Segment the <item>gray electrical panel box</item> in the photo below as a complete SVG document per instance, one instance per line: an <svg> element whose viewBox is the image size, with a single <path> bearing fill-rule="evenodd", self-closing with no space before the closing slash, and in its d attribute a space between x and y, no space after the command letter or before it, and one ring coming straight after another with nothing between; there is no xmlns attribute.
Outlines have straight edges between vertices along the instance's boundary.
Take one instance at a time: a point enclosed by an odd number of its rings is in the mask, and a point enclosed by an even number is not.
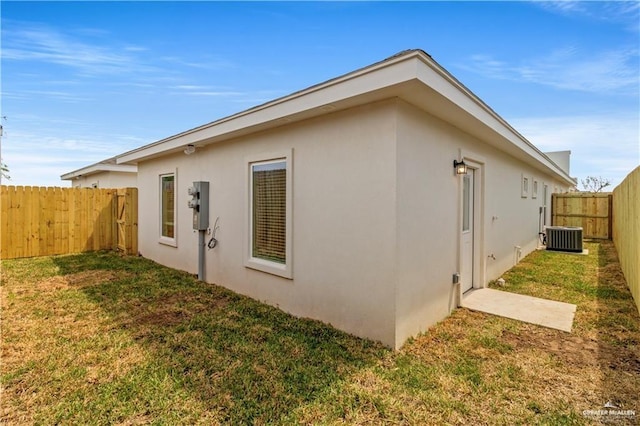
<svg viewBox="0 0 640 426"><path fill-rule="evenodd" d="M193 209L193 230L207 230L209 226L209 182L201 181L197 181L193 182L193 186L188 188L188 194L192 197L188 202L188 207Z"/></svg>

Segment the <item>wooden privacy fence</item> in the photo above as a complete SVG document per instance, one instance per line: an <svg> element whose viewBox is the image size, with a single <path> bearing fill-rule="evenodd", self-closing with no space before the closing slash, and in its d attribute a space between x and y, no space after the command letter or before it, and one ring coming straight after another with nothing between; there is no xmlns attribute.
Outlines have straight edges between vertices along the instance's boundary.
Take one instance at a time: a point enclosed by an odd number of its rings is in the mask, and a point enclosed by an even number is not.
<svg viewBox="0 0 640 426"><path fill-rule="evenodd" d="M613 196L613 240L617 250L620 264L637 307L640 313L640 166L629 174L621 184L614 189Z"/></svg>
<svg viewBox="0 0 640 426"><path fill-rule="evenodd" d="M552 226L560 226L583 227L583 238L604 239L612 239L612 213L613 205L611 193L564 193L564 194L552 194Z"/></svg>
<svg viewBox="0 0 640 426"><path fill-rule="evenodd" d="M137 253L137 188L112 189L3 186L0 189L0 259L5 259L77 253L86 251L119 249L127 253Z"/></svg>
<svg viewBox="0 0 640 426"><path fill-rule="evenodd" d="M126 254L138 254L138 195L137 188L125 188L123 189L117 189L116 194L115 208L116 234L116 248Z"/></svg>

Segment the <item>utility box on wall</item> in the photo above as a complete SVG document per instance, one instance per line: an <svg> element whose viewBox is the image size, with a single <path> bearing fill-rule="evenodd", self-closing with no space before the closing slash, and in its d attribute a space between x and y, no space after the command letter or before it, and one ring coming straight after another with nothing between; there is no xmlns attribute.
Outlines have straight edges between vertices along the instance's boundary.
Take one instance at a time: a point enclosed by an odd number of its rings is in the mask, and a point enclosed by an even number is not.
<svg viewBox="0 0 640 426"><path fill-rule="evenodd" d="M188 195L193 196L188 202L188 207L193 209L193 230L207 230L209 226L209 182L203 181L193 182L193 186L188 188Z"/></svg>

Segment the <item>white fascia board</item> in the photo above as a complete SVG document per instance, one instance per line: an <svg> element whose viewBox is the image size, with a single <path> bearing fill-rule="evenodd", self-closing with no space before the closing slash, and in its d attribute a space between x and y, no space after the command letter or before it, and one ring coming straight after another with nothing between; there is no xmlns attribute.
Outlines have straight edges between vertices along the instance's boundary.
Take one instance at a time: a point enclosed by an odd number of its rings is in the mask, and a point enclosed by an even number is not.
<svg viewBox="0 0 640 426"><path fill-rule="evenodd" d="M571 184L576 183L569 175L519 133L487 105L423 51L413 50L361 69L239 113L122 154L116 158L117 164L131 164L168 153L181 151L187 144L204 145L238 135L249 133L254 129L273 127L285 124L306 113L305 118L330 112L333 108L323 109L330 105L349 105L348 100L359 97L361 102L370 102L376 99L374 92L384 93L386 97L398 96L412 102L418 94L404 92L399 88L403 83L418 81L444 98L458 111L463 111L475 121L503 140L502 148L523 154L533 164L556 175Z"/></svg>
<svg viewBox="0 0 640 426"><path fill-rule="evenodd" d="M118 156L116 160L118 164L133 163L165 153L182 149L189 144L205 144L217 138L222 139L226 135L230 137L236 132L267 124L280 125L288 123L287 117L317 109L316 115L331 112L332 107L323 111L322 107L344 101L354 97L370 93L416 78L415 63L410 60L419 55L415 54L393 58L312 87L254 108L151 144Z"/></svg>
<svg viewBox="0 0 640 426"><path fill-rule="evenodd" d="M137 173L137 165L127 165L111 164L97 163L77 170L63 175L61 175L61 180L71 180L78 177L83 176L89 176L97 173L106 172L114 172L133 173Z"/></svg>
<svg viewBox="0 0 640 426"><path fill-rule="evenodd" d="M565 171L516 130L478 97L432 59L422 56L422 62L427 66L421 68L418 73L418 78L426 85L430 87L488 127L493 132L506 140L545 169L557 175L571 185L577 183Z"/></svg>

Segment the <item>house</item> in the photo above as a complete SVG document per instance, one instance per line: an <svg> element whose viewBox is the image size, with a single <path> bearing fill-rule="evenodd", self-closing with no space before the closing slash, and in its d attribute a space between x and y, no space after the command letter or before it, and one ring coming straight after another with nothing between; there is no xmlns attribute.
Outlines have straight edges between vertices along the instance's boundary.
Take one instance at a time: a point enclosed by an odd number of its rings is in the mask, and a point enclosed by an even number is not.
<svg viewBox="0 0 640 426"><path fill-rule="evenodd" d="M114 188L137 187L137 165L132 165L116 164L116 157L113 157L68 173L61 175L61 180L67 180L71 182L72 187L85 188Z"/></svg>
<svg viewBox="0 0 640 426"><path fill-rule="evenodd" d="M570 162L571 150L565 150L562 151L545 152L545 155L554 162L564 171L568 174L570 173ZM573 181L576 181L575 177Z"/></svg>
<svg viewBox="0 0 640 426"><path fill-rule="evenodd" d="M280 308L297 316L315 318L351 333L398 348L408 339L446 317L470 289L484 287L538 246L540 230L549 223L551 190L565 191L575 185L566 167L556 164L422 50L408 50L377 63L242 112L119 155L116 164L138 166L139 207L139 249L142 255L167 266L196 273L201 267L204 279ZM208 220L207 231L194 231L193 211L188 205L196 181L208 182L208 209L201 210ZM203 236L210 243L199 262Z"/></svg>

